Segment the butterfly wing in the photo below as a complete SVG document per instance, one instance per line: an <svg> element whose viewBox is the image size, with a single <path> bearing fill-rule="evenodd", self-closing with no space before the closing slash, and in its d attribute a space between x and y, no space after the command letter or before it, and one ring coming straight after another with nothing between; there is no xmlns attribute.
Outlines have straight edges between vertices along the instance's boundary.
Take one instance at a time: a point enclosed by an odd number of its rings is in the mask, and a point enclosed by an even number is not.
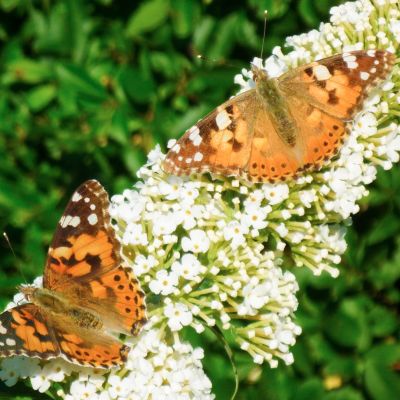
<svg viewBox="0 0 400 400"><path fill-rule="evenodd" d="M84 330L74 325L70 321L54 320L49 315L45 316L35 304L27 303L3 312L0 316L0 357L23 355L45 359L61 357L71 362L84 366L101 367L105 368L114 366L126 361L126 356L129 348L110 336L100 332L93 333L88 330Z"/></svg>
<svg viewBox="0 0 400 400"><path fill-rule="evenodd" d="M91 330L81 328L75 325L71 325L71 321L60 319L51 321L56 339L60 349L60 355L68 361L79 365L100 368L108 368L125 363L129 352L129 347L123 344L115 338L101 330Z"/></svg>
<svg viewBox="0 0 400 400"><path fill-rule="evenodd" d="M38 357L45 359L56 357L61 353L53 332L49 327L45 318L40 311L38 307L32 304L28 303L16 307L3 312L0 316L0 356L3 357L15 355L26 355L32 357Z"/></svg>
<svg viewBox="0 0 400 400"><path fill-rule="evenodd" d="M290 71L278 79L279 87L286 99L289 111L294 120L297 127L297 142L292 151L302 154L299 171L311 167L320 167L324 162L336 154L348 133L349 128L346 124L362 106L364 100L374 86L387 77L394 63L394 55L386 51L374 50L360 50L333 56L301 67Z"/></svg>
<svg viewBox="0 0 400 400"><path fill-rule="evenodd" d="M188 130L185 133L169 151L163 164L163 169L168 173L179 175L185 175L196 172L205 172L209 171L229 175L236 175L240 173L247 163L250 155L253 130L257 109L255 90L249 90L224 103Z"/></svg>
<svg viewBox="0 0 400 400"><path fill-rule="evenodd" d="M68 204L57 226L53 240L48 253L48 258L44 273L44 287L56 290L61 289L66 281L76 281L87 280L116 268L121 264L120 246L110 222L108 211L109 204L108 195L100 183L94 180L89 180L83 184L76 190Z"/></svg>
<svg viewBox="0 0 400 400"><path fill-rule="evenodd" d="M52 290L61 292L73 303L87 307L96 312L110 329L115 329L119 332L135 334L146 321L144 295L138 282L128 268L122 266L122 262L120 244L111 223L108 195L100 183L94 180L89 180L83 184L76 190L66 208L58 224L54 238L48 254L48 258L44 273L44 287Z"/></svg>
<svg viewBox="0 0 400 400"><path fill-rule="evenodd" d="M387 51L377 50L359 50L332 56L292 70L278 78L279 88L290 103L292 98L297 98L301 103L305 103L339 119L351 120L355 113L362 107L363 101L368 95L371 88L387 77L395 61L395 56Z"/></svg>

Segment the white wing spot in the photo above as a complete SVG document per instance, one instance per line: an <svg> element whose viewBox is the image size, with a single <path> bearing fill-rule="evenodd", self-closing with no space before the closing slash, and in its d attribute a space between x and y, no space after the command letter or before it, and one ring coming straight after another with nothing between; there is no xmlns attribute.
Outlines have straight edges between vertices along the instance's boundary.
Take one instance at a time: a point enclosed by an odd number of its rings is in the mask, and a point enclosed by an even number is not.
<svg viewBox="0 0 400 400"><path fill-rule="evenodd" d="M6 344L9 346L14 346L16 345L16 341L14 339L8 338L6 340Z"/></svg>
<svg viewBox="0 0 400 400"><path fill-rule="evenodd" d="M98 218L96 214L93 213L89 215L87 219L90 225L94 225L98 222Z"/></svg>
<svg viewBox="0 0 400 400"><path fill-rule="evenodd" d="M175 139L170 139L167 144L167 148L170 149L176 144L177 140Z"/></svg>
<svg viewBox="0 0 400 400"><path fill-rule="evenodd" d="M77 202L82 199L82 196L77 192L76 191L73 195L71 200L74 202Z"/></svg>
<svg viewBox="0 0 400 400"><path fill-rule="evenodd" d="M343 55L343 60L347 63L356 61L356 56L349 54L345 54L347 55Z"/></svg>
<svg viewBox="0 0 400 400"><path fill-rule="evenodd" d="M93 204L91 204L90 207L91 210L95 210L96 208L97 207Z"/></svg>
<svg viewBox="0 0 400 400"><path fill-rule="evenodd" d="M189 138L193 144L195 146L199 146L202 141L202 139L200 135L200 131L198 127L195 124L189 131Z"/></svg>
<svg viewBox="0 0 400 400"><path fill-rule="evenodd" d="M192 158L188 158L184 161L188 164L192 162Z"/></svg>
<svg viewBox="0 0 400 400"><path fill-rule="evenodd" d="M223 110L219 112L216 117L216 123L219 130L223 130L227 128L231 123L231 119L229 117L228 113L224 110Z"/></svg>
<svg viewBox="0 0 400 400"><path fill-rule="evenodd" d="M374 63L375 65L379 65L380 61L379 63L379 60L375 60Z"/></svg>
<svg viewBox="0 0 400 400"><path fill-rule="evenodd" d="M189 130L189 138L192 140L194 136L197 136L200 132L200 131L197 125L192 126Z"/></svg>
<svg viewBox="0 0 400 400"><path fill-rule="evenodd" d="M91 200L89 199L91 198L85 197L84 201L87 203Z"/></svg>
<svg viewBox="0 0 400 400"><path fill-rule="evenodd" d="M69 215L65 216L62 216L59 223L62 228L65 228L70 225L71 226L76 227L78 226L80 222L80 218L77 216L73 217Z"/></svg>
<svg viewBox="0 0 400 400"><path fill-rule="evenodd" d="M358 68L358 63L356 62L349 62L348 61L347 66L350 69L354 69Z"/></svg>
<svg viewBox="0 0 400 400"><path fill-rule="evenodd" d="M5 334L7 333L7 329L3 326L1 322L0 323L0 334Z"/></svg>
<svg viewBox="0 0 400 400"><path fill-rule="evenodd" d="M171 151L176 152L174 153L179 153L180 151L180 146L179 144L175 144L172 148Z"/></svg>
<svg viewBox="0 0 400 400"><path fill-rule="evenodd" d="M376 51L374 50L368 50L367 53L367 55L371 57L375 57L376 53Z"/></svg>
<svg viewBox="0 0 400 400"><path fill-rule="evenodd" d="M80 217L78 216L74 216L76 217L72 217L69 223L69 225L74 226L72 227L77 227L80 223Z"/></svg>
<svg viewBox="0 0 400 400"><path fill-rule="evenodd" d="M195 153L194 157L194 161L199 162L203 159L203 154L199 152Z"/></svg>
<svg viewBox="0 0 400 400"><path fill-rule="evenodd" d="M376 69L375 67L374 67L370 69L370 73L375 74L377 70Z"/></svg>
<svg viewBox="0 0 400 400"><path fill-rule="evenodd" d="M181 157L180 155L178 158L178 161L182 161L183 159L182 155Z"/></svg>
<svg viewBox="0 0 400 400"><path fill-rule="evenodd" d="M313 72L318 81L325 80L327 80L332 76L327 67L323 65L318 65L313 68Z"/></svg>
<svg viewBox="0 0 400 400"><path fill-rule="evenodd" d="M0 346L4 346L5 344L2 342L0 342Z"/></svg>
<svg viewBox="0 0 400 400"><path fill-rule="evenodd" d="M361 72L360 74L360 78L363 80L368 80L370 75L368 72Z"/></svg>
<svg viewBox="0 0 400 400"><path fill-rule="evenodd" d="M358 67L358 63L356 61L356 56L352 55L343 55L343 59L349 69L354 69Z"/></svg>

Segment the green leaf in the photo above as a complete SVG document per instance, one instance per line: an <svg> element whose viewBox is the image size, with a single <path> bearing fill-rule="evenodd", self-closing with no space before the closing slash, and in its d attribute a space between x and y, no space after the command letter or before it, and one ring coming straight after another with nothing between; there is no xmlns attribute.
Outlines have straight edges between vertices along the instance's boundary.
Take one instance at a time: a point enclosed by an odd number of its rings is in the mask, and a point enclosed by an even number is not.
<svg viewBox="0 0 400 400"><path fill-rule="evenodd" d="M373 349L368 355L367 362L365 366L365 376L364 374L366 388L371 397L375 400L388 399L397 399L400 392L400 373L393 371L393 363L400 361L400 345L387 345L382 345Z"/></svg>
<svg viewBox="0 0 400 400"><path fill-rule="evenodd" d="M138 9L131 17L129 21L126 29L126 33L128 36L133 38L138 36L143 33L154 30L158 27L164 22L168 15L169 9L169 0L149 0L151 1L144 2Z"/></svg>
<svg viewBox="0 0 400 400"><path fill-rule="evenodd" d="M362 349L367 347L371 340L369 327L366 314L365 307L360 299L354 298L356 299L346 299L340 304L339 308L326 318L323 324L326 334L339 345L349 347L355 347L359 349Z"/></svg>
<svg viewBox="0 0 400 400"><path fill-rule="evenodd" d="M312 0L300 0L298 6L300 14L303 18L306 23L310 26L313 27L318 25L320 21L320 19L318 15L315 10L314 1Z"/></svg>
<svg viewBox="0 0 400 400"><path fill-rule="evenodd" d="M45 108L56 96L56 87L51 84L43 85L31 90L27 95L27 102L32 111L36 112L41 110Z"/></svg>
<svg viewBox="0 0 400 400"><path fill-rule="evenodd" d="M71 91L76 93L76 95L83 95L96 101L99 102L103 101L107 99L107 94L103 86L99 82L92 78L86 70L76 65L72 64L62 64L57 67L56 71L62 85L67 88L71 93Z"/></svg>
<svg viewBox="0 0 400 400"><path fill-rule="evenodd" d="M391 213L388 213L382 218L376 221L372 229L367 238L367 243L370 245L379 243L394 235L396 233L400 231L400 221L397 216Z"/></svg>
<svg viewBox="0 0 400 400"><path fill-rule="evenodd" d="M184 0L171 0L171 6L173 23L173 27L178 37L187 37L193 30L196 25L196 23L199 19L199 5L197 2Z"/></svg>
<svg viewBox="0 0 400 400"><path fill-rule="evenodd" d="M220 21L219 26L218 32L215 32L213 39L209 45L209 49L207 49L206 56L212 58L219 60L222 59L230 52L234 45L232 38L235 36L235 32L237 28L237 24L239 23L239 16L236 14L232 14L227 16Z"/></svg>
<svg viewBox="0 0 400 400"><path fill-rule="evenodd" d="M132 67L125 67L121 72L118 78L119 83L124 90L127 95L132 101L140 103L147 103L154 95L155 88L154 83L150 76L141 69Z"/></svg>
<svg viewBox="0 0 400 400"><path fill-rule="evenodd" d="M40 83L48 79L51 75L51 70L48 64L43 62L39 62L27 59L20 59L13 61L9 62L6 67L6 72L3 77L3 81L7 84L17 83L20 82L32 84Z"/></svg>
<svg viewBox="0 0 400 400"><path fill-rule="evenodd" d="M399 323L396 317L396 315L384 307L379 305L375 305L373 309L369 312L370 328L373 335L377 337L384 337L390 335L399 329Z"/></svg>
<svg viewBox="0 0 400 400"><path fill-rule="evenodd" d="M299 385L292 400L308 400L312 398L314 400L318 400L323 399L324 392L324 388L321 381L317 378L313 378L304 382Z"/></svg>
<svg viewBox="0 0 400 400"><path fill-rule="evenodd" d="M358 391L350 387L345 387L347 388L343 388L331 391L331 392L323 397L323 400L364 400L364 398L362 394Z"/></svg>

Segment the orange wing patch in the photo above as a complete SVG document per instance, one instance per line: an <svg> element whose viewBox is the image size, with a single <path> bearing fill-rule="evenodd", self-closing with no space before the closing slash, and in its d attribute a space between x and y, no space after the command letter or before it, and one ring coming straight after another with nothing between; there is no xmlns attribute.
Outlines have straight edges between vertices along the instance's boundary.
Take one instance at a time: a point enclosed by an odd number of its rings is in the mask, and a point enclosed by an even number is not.
<svg viewBox="0 0 400 400"><path fill-rule="evenodd" d="M59 347L49 327L45 318L38 307L32 304L24 304L4 312L0 316L0 356L23 355L45 359L51 358L59 356L60 352Z"/></svg>
<svg viewBox="0 0 400 400"><path fill-rule="evenodd" d="M242 174L247 180L256 182L265 181L273 182L278 179L284 180L295 175L297 171L300 161L300 154L296 155L289 147L285 145L277 133L267 113L262 111L258 113L254 126L254 137L252 143L251 154L247 166ZM275 149L281 149L278 153Z"/></svg>
<svg viewBox="0 0 400 400"><path fill-rule="evenodd" d="M94 367L107 368L115 366L125 362L129 351L129 347L124 345L112 338L99 333L97 337L93 335L88 340L85 336L88 332L83 333L78 331L78 334L67 334L57 330L56 332L62 355L66 360L80 365Z"/></svg>
<svg viewBox="0 0 400 400"><path fill-rule="evenodd" d="M141 328L147 321L146 315L145 298L144 294L140 287L138 280L134 276L129 268L120 266L120 267L100 277L96 280L90 282L90 293L87 300L87 307L93 309L101 315L105 325L112 331L136 335L138 334Z"/></svg>

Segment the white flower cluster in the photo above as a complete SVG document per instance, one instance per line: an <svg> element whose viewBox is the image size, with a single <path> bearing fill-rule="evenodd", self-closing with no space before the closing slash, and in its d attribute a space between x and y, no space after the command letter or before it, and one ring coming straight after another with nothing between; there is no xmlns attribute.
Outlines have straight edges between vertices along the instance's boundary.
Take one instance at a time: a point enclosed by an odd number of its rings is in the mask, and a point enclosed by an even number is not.
<svg viewBox="0 0 400 400"><path fill-rule="evenodd" d="M350 136L336 158L319 171L305 174L296 180L277 184L250 184L241 180L206 175L184 178L165 175L160 166L164 156L157 147L149 155L149 162L139 172L140 183L112 198L111 212L123 246L124 256L133 269L147 295L150 322L145 331L136 339L128 361L120 370L100 371L77 367L59 360L46 362L19 357L3 360L0 370L0 379L11 386L19 379L30 378L33 389L41 391L51 390L54 396L70 399L92 398L107 399L165 398L188 399L212 399L211 384L201 367L202 351L181 343L180 335L183 328L190 326L200 333L208 326L230 331L242 350L248 352L256 363L268 362L274 368L280 358L287 364L294 362L290 349L301 330L292 320L297 306L296 294L298 286L294 276L288 269L293 266L310 268L316 275L326 271L335 277L338 273L336 266L346 248L344 237L351 215L359 211L357 202L368 193L365 186L375 179L378 165L388 170L399 159L400 145L400 91L399 66L395 67L390 79L372 94L354 121ZM294 49L284 56L280 48L274 49L273 56L264 61L255 58L254 63L266 70L270 76L276 76L292 67L348 50L367 48L386 49L397 54L400 38L400 6L398 0L360 0L332 8L331 23L322 24L319 30L289 38L286 43ZM234 79L245 90L254 86L251 71L244 71Z"/></svg>
<svg viewBox="0 0 400 400"><path fill-rule="evenodd" d="M308 266L316 275L325 270L335 277L338 272L334 265L340 262L340 257L346 249L344 238L346 224L351 216L359 211L358 201L369 193L365 186L375 180L378 166L388 169L399 160L400 144L400 126L398 121L400 96L399 67L395 65L391 78L374 90L353 122L350 135L338 156L319 171L305 174L299 179L287 183L291 195L278 206L281 211L287 213L295 209L300 211L297 215L291 214L283 224L286 229L282 229L280 236L290 248L296 266ZM277 76L295 66L347 51L363 49L385 49L397 55L399 49L400 3L396 0L361 0L353 2L349 2L331 9L331 22L322 24L318 30L288 38L287 45L295 49L284 56L279 46L273 50L273 55L263 63L261 59L255 59L254 63L267 71L270 76ZM235 76L235 82L241 85L241 92L254 86L251 72L243 70L241 75ZM301 232L296 232L297 226Z"/></svg>
<svg viewBox="0 0 400 400"><path fill-rule="evenodd" d="M165 175L159 166L164 156L158 148L149 154L150 163L142 168L139 173L143 180L134 188L112 198L111 216L116 220L125 255L132 264L134 272L141 280L149 301L157 305L149 313L150 319L161 328L175 333L186 326L191 326L198 332L202 332L204 327L217 325L224 329L232 329L240 347L251 354L255 362L261 363L266 360L274 367L278 357L290 364L293 358L289 350L300 330L291 319L297 305L295 294L298 288L293 274L280 269L285 245L279 234L291 234L284 223L278 205L290 196L287 185L265 185L257 190L240 184L238 180L213 182L206 177L199 177L195 180Z"/></svg>

